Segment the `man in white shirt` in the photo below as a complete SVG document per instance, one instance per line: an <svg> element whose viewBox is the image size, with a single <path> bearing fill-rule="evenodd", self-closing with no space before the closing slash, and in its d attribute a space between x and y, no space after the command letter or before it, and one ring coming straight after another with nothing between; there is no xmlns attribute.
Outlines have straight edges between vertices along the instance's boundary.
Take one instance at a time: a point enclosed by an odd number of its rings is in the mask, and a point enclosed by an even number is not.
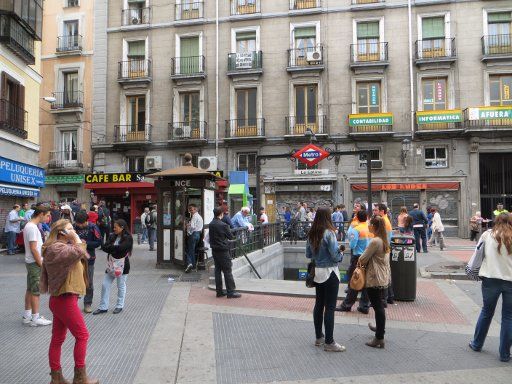
<svg viewBox="0 0 512 384"><path fill-rule="evenodd" d="M19 204L15 204L12 209L9 213L7 217L4 230L7 234L8 255L14 255L16 252L16 237L19 232L20 234L20 224L24 219L18 215L21 208Z"/></svg>
<svg viewBox="0 0 512 384"><path fill-rule="evenodd" d="M190 204L188 208L191 218L187 226L187 245L186 254L187 266L184 272L189 273L195 265L196 256L195 258L196 248L200 239L201 233L203 229L203 218L199 215L197 206L194 204Z"/></svg>
<svg viewBox="0 0 512 384"><path fill-rule="evenodd" d="M37 225L48 220L50 214L48 208L42 205L35 207L34 211L29 222L25 226L23 230L25 250L25 261L27 272L27 287L25 297L25 311L22 318L23 324L29 324L34 327L50 325L52 322L39 315L40 298L39 285L42 263L42 247L43 243L41 233Z"/></svg>

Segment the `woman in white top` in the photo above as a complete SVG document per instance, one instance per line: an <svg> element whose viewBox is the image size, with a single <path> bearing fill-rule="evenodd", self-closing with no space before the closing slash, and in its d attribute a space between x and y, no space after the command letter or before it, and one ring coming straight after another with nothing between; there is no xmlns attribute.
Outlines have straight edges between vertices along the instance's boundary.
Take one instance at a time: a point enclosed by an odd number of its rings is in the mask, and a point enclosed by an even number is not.
<svg viewBox="0 0 512 384"><path fill-rule="evenodd" d="M433 215L431 228L432 230L432 234L429 240L428 245L430 247L436 238L438 243L442 251L445 247L444 238L443 234L445 229L441 219L440 215L435 208L431 208L431 212Z"/></svg>
<svg viewBox="0 0 512 384"><path fill-rule="evenodd" d="M502 295L502 317L500 338L499 357L501 361L506 362L510 361L510 353L512 341L512 216L507 213L502 213L496 218L494 227L490 230L483 233L477 246L483 241L485 254L479 273L482 283L483 306L477 323L473 340L468 344L473 351L481 351L492 320L498 299Z"/></svg>

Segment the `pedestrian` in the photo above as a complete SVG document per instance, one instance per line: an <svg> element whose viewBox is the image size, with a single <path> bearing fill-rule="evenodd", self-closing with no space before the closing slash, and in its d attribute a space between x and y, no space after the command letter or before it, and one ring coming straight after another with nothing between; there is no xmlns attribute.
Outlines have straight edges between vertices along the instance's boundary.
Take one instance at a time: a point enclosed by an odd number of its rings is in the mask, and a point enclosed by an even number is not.
<svg viewBox="0 0 512 384"><path fill-rule="evenodd" d="M432 235L432 224L433 214L432 209L431 207L427 207L426 213L427 221L427 229L426 234L427 242L431 239Z"/></svg>
<svg viewBox="0 0 512 384"><path fill-rule="evenodd" d="M337 229L337 239L338 241L342 241L343 223L344 220L343 215L341 212L341 206L337 205L334 212L333 212L331 217L333 224Z"/></svg>
<svg viewBox="0 0 512 384"><path fill-rule="evenodd" d="M389 259L390 247L384 218L380 216L374 216L370 221L369 230L373 237L364 252L359 259L359 263L363 266L365 266L366 272L365 286L367 290L370 301L375 313L376 326L374 327L369 322L368 326L375 334L374 338L365 345L375 348L384 348L385 344L384 340L386 316L385 315L384 298L388 286L390 282L390 263Z"/></svg>
<svg viewBox="0 0 512 384"><path fill-rule="evenodd" d="M145 244L148 240L148 230L145 223L145 220L147 216L150 212L149 207L145 207L140 217L141 223L141 228L142 234L141 239L141 243Z"/></svg>
<svg viewBox="0 0 512 384"><path fill-rule="evenodd" d="M445 249L444 237L443 234L445 229L443 224L439 213L436 208L432 207L430 212L433 214L432 223L432 235L428 243L429 246L432 246L433 240L437 240L441 251Z"/></svg>
<svg viewBox="0 0 512 384"><path fill-rule="evenodd" d="M481 231L483 219L480 211L476 211L474 216L471 217L470 222L470 240L472 241L476 240Z"/></svg>
<svg viewBox="0 0 512 384"><path fill-rule="evenodd" d="M90 223L94 225L97 225L99 216L97 212L98 208L98 206L93 204L90 210L87 214L87 221Z"/></svg>
<svg viewBox="0 0 512 384"><path fill-rule="evenodd" d="M351 258L349 268L347 272L349 282L357 265L359 258L363 253L369 244L370 236L367 221L367 214L365 209L357 211L356 219L358 223L355 227L350 226L348 233L349 245L351 249ZM335 310L343 312L350 312L353 305L354 305L358 295L358 291L354 290L349 285L346 297L340 306ZM368 295L366 289L361 290L361 296L357 310L364 314L368 314L370 305Z"/></svg>
<svg viewBox="0 0 512 384"><path fill-rule="evenodd" d="M29 324L33 327L51 325L52 321L46 319L39 314L40 304L40 285L41 269L43 260L42 255L42 250L43 242L41 232L38 225L47 219L49 215L48 209L45 206L41 205L35 209L31 219L25 226L23 233L25 248L25 264L27 272L27 286L25 294L25 309L22 321L25 324Z"/></svg>
<svg viewBox="0 0 512 384"><path fill-rule="evenodd" d="M428 221L426 216L424 212L419 209L419 204L414 202L413 209L408 213L412 217L413 223L413 228L415 240L415 244L416 250L419 253L422 247L424 253L428 253L427 245L426 228Z"/></svg>
<svg viewBox="0 0 512 384"><path fill-rule="evenodd" d="M212 255L214 260L215 270L216 297L238 298L242 295L235 291L236 287L232 273L232 263L230 253L230 245L229 241L234 239L234 236L231 232L229 225L222 221L224 214L224 209L221 205L213 210L214 217L209 226L209 234L210 246L212 250ZM226 287L225 291L223 290L222 275L223 274Z"/></svg>
<svg viewBox="0 0 512 384"><path fill-rule="evenodd" d="M408 215L407 207L406 206L402 206L400 209L400 212L397 218L397 226L400 233L403 234L405 231L405 220Z"/></svg>
<svg viewBox="0 0 512 384"><path fill-rule="evenodd" d="M229 225L230 229L233 229L234 227L231 218L229 214L229 208L227 204L227 201L224 200L222 203L223 213L222 221L228 225Z"/></svg>
<svg viewBox="0 0 512 384"><path fill-rule="evenodd" d="M315 219L309 232L306 247L306 257L315 262L315 272L314 276L315 288L315 304L313 312L314 325L316 337L315 346L324 346L324 351L333 352L344 352L346 348L334 341L333 335L334 327L334 315L340 282L339 269L339 264L342 260L342 253L336 239L336 229L331 220L331 210L328 208L319 208L316 214ZM322 322L324 326L325 334L322 331Z"/></svg>
<svg viewBox="0 0 512 384"><path fill-rule="evenodd" d="M49 306L53 314L54 321L48 355L51 370L50 374L52 380L50 384L70 384L62 375L61 358L61 349L66 337L68 329L75 338L74 355L74 373L73 384L99 384L98 380L89 378L86 372L86 358L89 333L82 314L78 306L79 296L84 295L88 284L87 260L88 256L79 237L68 220L59 220L53 225L48 239L43 248L44 261L41 282L41 292L51 294Z"/></svg>
<svg viewBox="0 0 512 384"><path fill-rule="evenodd" d="M505 213L509 213L509 211L505 209L502 202L499 202L498 201L496 210L493 211L494 218L497 218L500 214Z"/></svg>
<svg viewBox="0 0 512 384"><path fill-rule="evenodd" d="M94 277L94 267L96 258L95 249L101 246L101 236L100 231L96 224L94 224L88 221L88 215L83 211L76 213L75 220L74 229L82 242L86 244L86 250L88 254L88 282L89 282L83 302L84 306L84 313L92 313L91 305L93 301L94 287L93 283Z"/></svg>
<svg viewBox="0 0 512 384"><path fill-rule="evenodd" d="M391 222L388 215L388 209L385 203L378 203L377 206L377 215L383 219L385 230L388 242L388 246L391 242L392 234L392 227ZM394 304L394 292L391 280L384 293L384 307L386 308L388 304Z"/></svg>
<svg viewBox="0 0 512 384"><path fill-rule="evenodd" d="M72 225L74 222L74 214L70 206L66 204L61 206L61 210L60 219L64 219L70 221Z"/></svg>
<svg viewBox="0 0 512 384"><path fill-rule="evenodd" d="M30 209L27 210L24 215L25 223L31 220L31 217L34 212L36 205L37 204L32 204L30 208ZM37 203L40 204L42 203Z"/></svg>
<svg viewBox="0 0 512 384"><path fill-rule="evenodd" d="M107 239L108 240L110 236L111 228L111 222L110 211L107 207L105 201L99 201L98 212L98 223L101 235L102 243Z"/></svg>
<svg viewBox="0 0 512 384"><path fill-rule="evenodd" d="M50 205L51 223L52 224L59 220L60 218L60 210L58 205L53 201L52 201Z"/></svg>
<svg viewBox="0 0 512 384"><path fill-rule="evenodd" d="M252 226L249 220L250 208L246 207L242 207L240 211L235 214L231 220L234 228L249 228Z"/></svg>
<svg viewBox="0 0 512 384"><path fill-rule="evenodd" d="M342 215L343 219L343 223L340 227L341 235L342 238L341 239L342 242L345 242L346 238L345 223L349 222L349 218L348 213L344 204L340 204L339 207L340 207L340 211Z"/></svg>
<svg viewBox="0 0 512 384"><path fill-rule="evenodd" d="M479 273L482 282L482 288L483 306L476 327L474 337L469 345L472 350L478 352L482 350L495 310L499 297L502 296L502 315L499 350L499 357L502 362L510 362L510 353L512 341L512 217L507 213L502 213L496 218L494 227L482 234L479 244L484 243L484 256Z"/></svg>
<svg viewBox="0 0 512 384"><path fill-rule="evenodd" d="M26 217L25 216L25 213L30 209L29 206L29 204L25 202L26 203L23 203L19 212L19 216L22 218Z"/></svg>
<svg viewBox="0 0 512 384"><path fill-rule="evenodd" d="M260 207L259 214L259 218L258 220L260 224L268 224L269 222L268 217L266 213L266 211L264 207Z"/></svg>
<svg viewBox="0 0 512 384"><path fill-rule="evenodd" d="M117 219L114 224L113 232L106 243L102 246L102 250L107 254L107 266L102 285L101 300L98 309L92 313L96 315L108 312L111 284L116 280L118 292L116 305L113 314L118 314L123 310L125 302L126 290L126 283L127 277L130 271L130 261L133 245L133 239L125 220L121 219Z"/></svg>
<svg viewBox="0 0 512 384"><path fill-rule="evenodd" d="M191 216L190 221L186 224L187 235L186 244L187 242L186 255L187 266L184 272L188 273L192 270L196 263L196 249L200 239L203 228L203 220L198 211L198 207L194 204L189 204L188 211Z"/></svg>
<svg viewBox="0 0 512 384"><path fill-rule="evenodd" d="M19 212L21 208L19 204L15 204L12 209L7 216L4 231L7 235L7 250L8 248L7 255L14 255L16 252L16 238L21 229L20 228L20 223L25 220L19 216Z"/></svg>
<svg viewBox="0 0 512 384"><path fill-rule="evenodd" d="M404 220L404 230L403 234L409 236L414 236L413 222L413 218L409 215L407 215Z"/></svg>
<svg viewBox="0 0 512 384"><path fill-rule="evenodd" d="M366 207L365 204L361 203L357 202L359 203L354 203L353 211L352 215L352 219L350 225L350 227L354 227L360 224L357 214L360 210L366 211Z"/></svg>
<svg viewBox="0 0 512 384"><path fill-rule="evenodd" d="M307 209L307 204L304 202L298 202L296 216L297 220L301 222L306 222L307 220L307 212L306 207Z"/></svg>
<svg viewBox="0 0 512 384"><path fill-rule="evenodd" d="M289 226L292 216L292 214L289 206L286 206L284 209L284 219L286 226Z"/></svg>
<svg viewBox="0 0 512 384"><path fill-rule="evenodd" d="M157 220L157 206L153 204L151 211L145 216L144 223L146 227L147 231L149 247L150 252L151 251L155 251L155 249L154 245L156 240Z"/></svg>

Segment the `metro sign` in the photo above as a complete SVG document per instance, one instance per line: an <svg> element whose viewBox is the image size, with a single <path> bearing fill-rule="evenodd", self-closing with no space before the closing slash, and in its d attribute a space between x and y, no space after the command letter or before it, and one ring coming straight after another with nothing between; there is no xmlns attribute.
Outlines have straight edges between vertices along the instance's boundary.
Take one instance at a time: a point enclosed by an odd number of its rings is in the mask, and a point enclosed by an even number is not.
<svg viewBox="0 0 512 384"><path fill-rule="evenodd" d="M309 166L313 166L329 156L329 152L328 152L321 148L312 144L308 144L292 155L295 158L299 161Z"/></svg>

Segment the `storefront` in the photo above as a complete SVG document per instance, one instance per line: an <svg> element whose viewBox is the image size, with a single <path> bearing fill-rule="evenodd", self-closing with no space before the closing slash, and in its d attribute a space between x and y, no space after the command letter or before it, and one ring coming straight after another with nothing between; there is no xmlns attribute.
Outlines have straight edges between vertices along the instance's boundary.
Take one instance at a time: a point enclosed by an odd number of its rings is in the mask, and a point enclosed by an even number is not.
<svg viewBox="0 0 512 384"><path fill-rule="evenodd" d="M83 190L84 178L84 174L70 174L68 175L47 175L45 179L46 188L41 192L41 199L44 201L70 202L77 199L80 202L89 202L89 196L85 195Z"/></svg>
<svg viewBox="0 0 512 384"><path fill-rule="evenodd" d="M139 218L145 207L153 206L157 201L157 193L152 179L146 179L144 174L138 173L99 173L97 174L85 174L85 188L90 191L92 203L97 203L103 199L111 213L112 220L123 219L130 225L132 232L136 232L136 219Z"/></svg>

